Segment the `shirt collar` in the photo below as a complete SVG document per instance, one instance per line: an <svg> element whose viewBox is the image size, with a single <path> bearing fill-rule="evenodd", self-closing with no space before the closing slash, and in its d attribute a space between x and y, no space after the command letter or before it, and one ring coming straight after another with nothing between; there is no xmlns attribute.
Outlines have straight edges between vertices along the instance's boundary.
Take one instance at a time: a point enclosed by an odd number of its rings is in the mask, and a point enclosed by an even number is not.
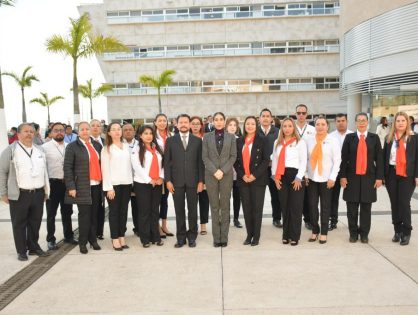
<svg viewBox="0 0 418 315"><path fill-rule="evenodd" d="M186 136L187 139L189 136L189 132L185 133L179 132L180 137Z"/></svg>
<svg viewBox="0 0 418 315"><path fill-rule="evenodd" d="M270 127L269 125L267 129L265 128L261 125L262 126L260 126L264 134L268 134L269 133L271 129L271 124Z"/></svg>
<svg viewBox="0 0 418 315"><path fill-rule="evenodd" d="M360 133L357 129L357 135L359 139L360 137L362 134L363 133ZM366 130L364 133L365 138L367 138L368 131Z"/></svg>

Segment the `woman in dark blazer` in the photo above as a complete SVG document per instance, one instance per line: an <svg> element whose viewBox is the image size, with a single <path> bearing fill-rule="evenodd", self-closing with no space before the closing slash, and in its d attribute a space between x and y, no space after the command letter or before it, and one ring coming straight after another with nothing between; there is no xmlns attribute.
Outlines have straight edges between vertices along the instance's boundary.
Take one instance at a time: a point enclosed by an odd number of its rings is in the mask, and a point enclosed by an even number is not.
<svg viewBox="0 0 418 315"><path fill-rule="evenodd" d="M416 135L411 135L411 132L408 115L403 112L398 112L395 116L391 130L384 143L384 157L385 185L390 198L392 214L392 221L395 233L392 239L393 242L400 242L400 245L408 245L409 243L412 228L411 223L411 210L410 203L412 195L418 183L418 139Z"/></svg>
<svg viewBox="0 0 418 315"><path fill-rule="evenodd" d="M101 185L102 177L100 167L100 155L102 146L90 137L90 125L86 122L80 122L79 127L79 135L76 141L72 142L66 147L64 163L64 176L67 193L65 199L65 203L70 204L77 204L78 210L79 232L79 245L81 254L87 254L88 251L86 245L88 241L91 247L95 250L101 249L97 242L96 234L97 226L97 214L100 206L102 190Z"/></svg>
<svg viewBox="0 0 418 315"><path fill-rule="evenodd" d="M234 165L237 175L237 184L240 190L240 194L241 198L247 232L247 237L243 245L257 246L259 243L262 219L264 200L266 186L269 182L267 169L269 164L270 159L266 142L264 137L257 135L257 120L255 116L250 116L245 119L243 136L237 140L237 159Z"/></svg>

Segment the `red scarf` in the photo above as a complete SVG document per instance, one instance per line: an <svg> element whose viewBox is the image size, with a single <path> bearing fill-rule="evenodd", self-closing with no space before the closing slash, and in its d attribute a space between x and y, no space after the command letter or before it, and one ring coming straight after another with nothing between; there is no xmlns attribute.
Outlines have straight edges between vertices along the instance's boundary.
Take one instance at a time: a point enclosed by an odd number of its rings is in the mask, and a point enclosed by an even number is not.
<svg viewBox="0 0 418 315"><path fill-rule="evenodd" d="M89 162L89 166L90 180L100 181L102 180L102 176L100 167L99 158L97 152L89 141L88 142L87 140L86 145L88 149L90 157Z"/></svg>
<svg viewBox="0 0 418 315"><path fill-rule="evenodd" d="M160 135L163 141L164 146L164 148L166 143L167 137L167 131L165 130L162 132L160 132Z"/></svg>
<svg viewBox="0 0 418 315"><path fill-rule="evenodd" d="M367 147L364 135L360 135L360 137L357 149L356 164L356 174L359 175L365 175L367 170L367 160L368 162L367 155Z"/></svg>
<svg viewBox="0 0 418 315"><path fill-rule="evenodd" d="M250 152L249 145L251 145L254 141L255 136L251 136L253 137L246 137L245 139L245 143L242 155L244 171L245 171L245 175L249 176L251 175L250 168Z"/></svg>
<svg viewBox="0 0 418 315"><path fill-rule="evenodd" d="M151 148L147 146L147 148L146 146L147 151L151 152L153 156L152 155L152 160L150 168L149 175L152 180L158 180L160 177L160 171L157 154L156 153L156 148Z"/></svg>
<svg viewBox="0 0 418 315"><path fill-rule="evenodd" d="M296 138L292 138L286 143L287 142L283 139L281 143L282 147L278 158L278 162L275 175L275 179L276 179L280 180L282 176L285 172L285 159L286 147L291 144L297 140Z"/></svg>
<svg viewBox="0 0 418 315"><path fill-rule="evenodd" d="M404 139L399 137L394 137L396 138L394 139L398 141L398 144L396 152L396 175L404 177L407 177L406 169L407 165L406 158L406 152L405 143Z"/></svg>

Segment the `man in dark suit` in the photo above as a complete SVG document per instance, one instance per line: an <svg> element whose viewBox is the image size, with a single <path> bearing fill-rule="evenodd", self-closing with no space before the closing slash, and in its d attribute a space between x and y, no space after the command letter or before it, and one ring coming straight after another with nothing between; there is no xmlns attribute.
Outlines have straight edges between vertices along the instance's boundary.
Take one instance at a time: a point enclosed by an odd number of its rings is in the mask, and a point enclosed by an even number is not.
<svg viewBox="0 0 418 315"><path fill-rule="evenodd" d="M381 186L384 174L383 157L380 141L377 135L367 131L368 123L368 117L366 113L358 113L355 118L356 122L357 131L347 135L344 141L342 149L342 159L340 171L340 181L341 185L344 189L343 198L347 203L347 214L350 236L349 240L353 243L357 242L359 234L362 243L368 243L368 235L370 230L371 220L371 206L377 199L376 189ZM359 206L360 208L360 226L358 226L358 220Z"/></svg>
<svg viewBox="0 0 418 315"><path fill-rule="evenodd" d="M272 125L273 119L272 113L267 107L261 110L259 117L260 125L257 130L257 134L266 138L265 139L268 151L268 155L271 156L273 149L274 141L278 139L279 129ZM272 213L273 225L278 228L282 227L281 218L281 210L279 202L278 193L276 185L274 181L271 176L271 161L267 171L268 173L269 183L268 187L270 192L271 198Z"/></svg>
<svg viewBox="0 0 418 315"><path fill-rule="evenodd" d="M202 141L190 133L190 117L186 114L180 114L177 119L177 125L179 133L167 139L164 155L164 174L168 189L173 195L176 217L177 242L174 247L179 248L185 245L187 239L189 243L189 247L195 247L198 229L197 220L197 211L198 193L203 190L204 176L204 165L202 159ZM189 231L186 230L185 197L187 199Z"/></svg>
<svg viewBox="0 0 418 315"><path fill-rule="evenodd" d="M214 130L213 119L211 115L207 116L207 123L205 125L205 133L208 133L213 131Z"/></svg>

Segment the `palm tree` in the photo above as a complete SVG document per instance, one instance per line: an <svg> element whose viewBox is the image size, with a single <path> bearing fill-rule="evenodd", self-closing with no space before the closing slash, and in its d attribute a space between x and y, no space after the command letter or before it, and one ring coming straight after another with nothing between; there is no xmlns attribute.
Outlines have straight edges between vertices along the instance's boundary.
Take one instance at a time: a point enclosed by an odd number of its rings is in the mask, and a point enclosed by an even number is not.
<svg viewBox="0 0 418 315"><path fill-rule="evenodd" d="M48 52L61 53L65 56L71 56L73 63L73 84L74 114L77 120L79 120L80 111L78 94L77 63L79 58L87 58L95 54L101 54L110 51L128 51L127 47L114 37L105 37L102 35L95 35L91 34L92 27L87 12L78 19L74 19L70 18L71 27L67 36L65 37L56 34L47 39L46 44Z"/></svg>
<svg viewBox="0 0 418 315"><path fill-rule="evenodd" d="M50 122L50 111L49 107L53 104L59 100L64 99L62 96L58 96L52 97L50 100L47 93L42 93L41 91L41 97L39 98L35 98L30 101L30 103L37 103L47 108L48 120L48 126Z"/></svg>
<svg viewBox="0 0 418 315"><path fill-rule="evenodd" d="M14 2L16 1L12 0L0 0L0 6L14 6Z"/></svg>
<svg viewBox="0 0 418 315"><path fill-rule="evenodd" d="M93 119L93 99L98 97L102 95L107 92L112 90L112 86L109 84L101 84L97 89L93 89L92 84L92 79L88 80L87 80L85 85L79 85L79 93L85 98L89 99L90 103L90 111L91 119Z"/></svg>
<svg viewBox="0 0 418 315"><path fill-rule="evenodd" d="M161 96L161 87L167 86L171 84L173 81L172 75L176 73L176 71L172 69L170 69L163 71L158 77L154 77L147 75L142 75L139 79L140 83L156 88L157 90L158 97L159 113L162 113Z"/></svg>
<svg viewBox="0 0 418 315"><path fill-rule="evenodd" d="M33 81L39 81L39 79L34 75L29 75L28 73L32 67L28 65L24 70L21 77L20 77L16 74L12 72L5 72L1 74L4 75L12 77L19 86L21 90L22 100L22 122L27 122L26 110L25 101L25 97L24 92L26 87L31 87Z"/></svg>

